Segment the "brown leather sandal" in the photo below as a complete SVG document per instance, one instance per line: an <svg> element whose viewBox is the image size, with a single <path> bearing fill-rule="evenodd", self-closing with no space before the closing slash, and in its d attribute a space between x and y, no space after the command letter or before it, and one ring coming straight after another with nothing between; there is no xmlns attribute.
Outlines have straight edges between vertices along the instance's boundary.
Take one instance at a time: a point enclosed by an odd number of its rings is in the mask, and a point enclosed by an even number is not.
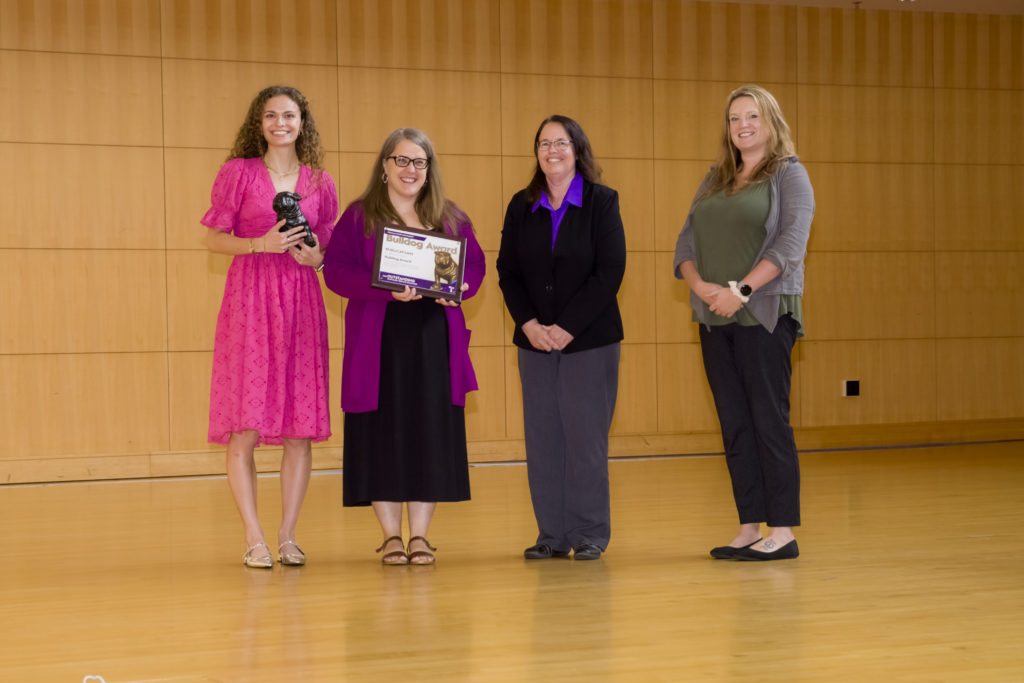
<svg viewBox="0 0 1024 683"><path fill-rule="evenodd" d="M388 552L381 557L382 564L389 566L396 566L407 565L409 562L409 556L406 554L404 546L400 546L401 549ZM399 536L392 536L384 540L380 547L375 550L378 554L392 541L397 540L402 544L402 538Z"/></svg>
<svg viewBox="0 0 1024 683"><path fill-rule="evenodd" d="M419 565L431 565L435 563L436 559L432 551L438 550L429 544L428 540L422 536L413 536L410 540L406 548L407 557L410 564ZM411 547L414 540L421 540L428 550L422 550L412 551ZM418 558L424 558L424 561L416 561Z"/></svg>

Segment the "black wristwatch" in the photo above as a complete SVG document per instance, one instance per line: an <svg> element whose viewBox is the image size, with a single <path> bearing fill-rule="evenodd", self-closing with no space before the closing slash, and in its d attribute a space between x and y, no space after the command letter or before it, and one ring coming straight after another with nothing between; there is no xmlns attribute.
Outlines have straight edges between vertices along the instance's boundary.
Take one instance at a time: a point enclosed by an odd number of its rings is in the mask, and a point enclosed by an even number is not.
<svg viewBox="0 0 1024 683"><path fill-rule="evenodd" d="M752 289L747 283L740 281L737 286L740 293L742 295L745 297L749 297L752 293Z"/></svg>

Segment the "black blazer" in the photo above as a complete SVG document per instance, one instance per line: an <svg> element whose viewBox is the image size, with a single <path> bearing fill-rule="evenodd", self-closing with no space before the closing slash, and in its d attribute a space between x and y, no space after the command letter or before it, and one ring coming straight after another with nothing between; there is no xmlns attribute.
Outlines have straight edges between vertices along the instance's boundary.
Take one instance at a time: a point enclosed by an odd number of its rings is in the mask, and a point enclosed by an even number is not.
<svg viewBox="0 0 1024 683"><path fill-rule="evenodd" d="M626 258L624 229L620 215L617 192L605 186L584 181L581 207L569 206L561 224L553 251L551 247L552 224L549 211L541 207L534 213L523 189L510 200L506 212L497 262L499 282L507 307L515 323L513 343L522 348L536 351L522 330L522 325L535 318L544 325L557 324L575 337L562 352L569 353L607 345L623 340L623 327L616 297L624 274Z"/></svg>

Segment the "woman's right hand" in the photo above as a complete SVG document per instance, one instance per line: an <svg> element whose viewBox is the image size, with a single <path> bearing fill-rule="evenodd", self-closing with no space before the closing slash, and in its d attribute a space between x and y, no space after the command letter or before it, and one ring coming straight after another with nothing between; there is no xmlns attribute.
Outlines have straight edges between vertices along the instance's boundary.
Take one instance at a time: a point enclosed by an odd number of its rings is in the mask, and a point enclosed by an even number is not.
<svg viewBox="0 0 1024 683"><path fill-rule="evenodd" d="M304 238L305 231L303 227L297 227L287 232L279 232L279 229L286 223L285 218L278 222L266 233L260 239L262 250L267 253L275 253L277 254L286 253Z"/></svg>
<svg viewBox="0 0 1024 683"><path fill-rule="evenodd" d="M692 285L694 291L700 299L710 306L714 304L717 297L723 290L729 292L728 288L723 287L717 284L701 280L698 284L697 282Z"/></svg>
<svg viewBox="0 0 1024 683"><path fill-rule="evenodd" d="M405 302L422 299L422 295L418 294L417 290L406 285L402 291L391 291L392 297L398 301Z"/></svg>
<svg viewBox="0 0 1024 683"><path fill-rule="evenodd" d="M539 323L535 318L521 325L524 333L533 347L542 351L549 352L556 347L548 329Z"/></svg>

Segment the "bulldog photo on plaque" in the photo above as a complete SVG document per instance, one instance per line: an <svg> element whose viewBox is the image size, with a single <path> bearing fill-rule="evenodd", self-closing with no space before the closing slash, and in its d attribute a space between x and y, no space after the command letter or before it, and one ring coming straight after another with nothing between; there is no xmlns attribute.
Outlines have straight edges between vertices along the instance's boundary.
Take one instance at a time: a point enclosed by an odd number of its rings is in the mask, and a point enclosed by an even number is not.
<svg viewBox="0 0 1024 683"><path fill-rule="evenodd" d="M372 278L373 286L400 292L405 285L415 289L423 297L440 298L460 303L462 299L462 286L465 266L464 261L466 239L436 232L408 227L384 226L377 231Z"/></svg>

